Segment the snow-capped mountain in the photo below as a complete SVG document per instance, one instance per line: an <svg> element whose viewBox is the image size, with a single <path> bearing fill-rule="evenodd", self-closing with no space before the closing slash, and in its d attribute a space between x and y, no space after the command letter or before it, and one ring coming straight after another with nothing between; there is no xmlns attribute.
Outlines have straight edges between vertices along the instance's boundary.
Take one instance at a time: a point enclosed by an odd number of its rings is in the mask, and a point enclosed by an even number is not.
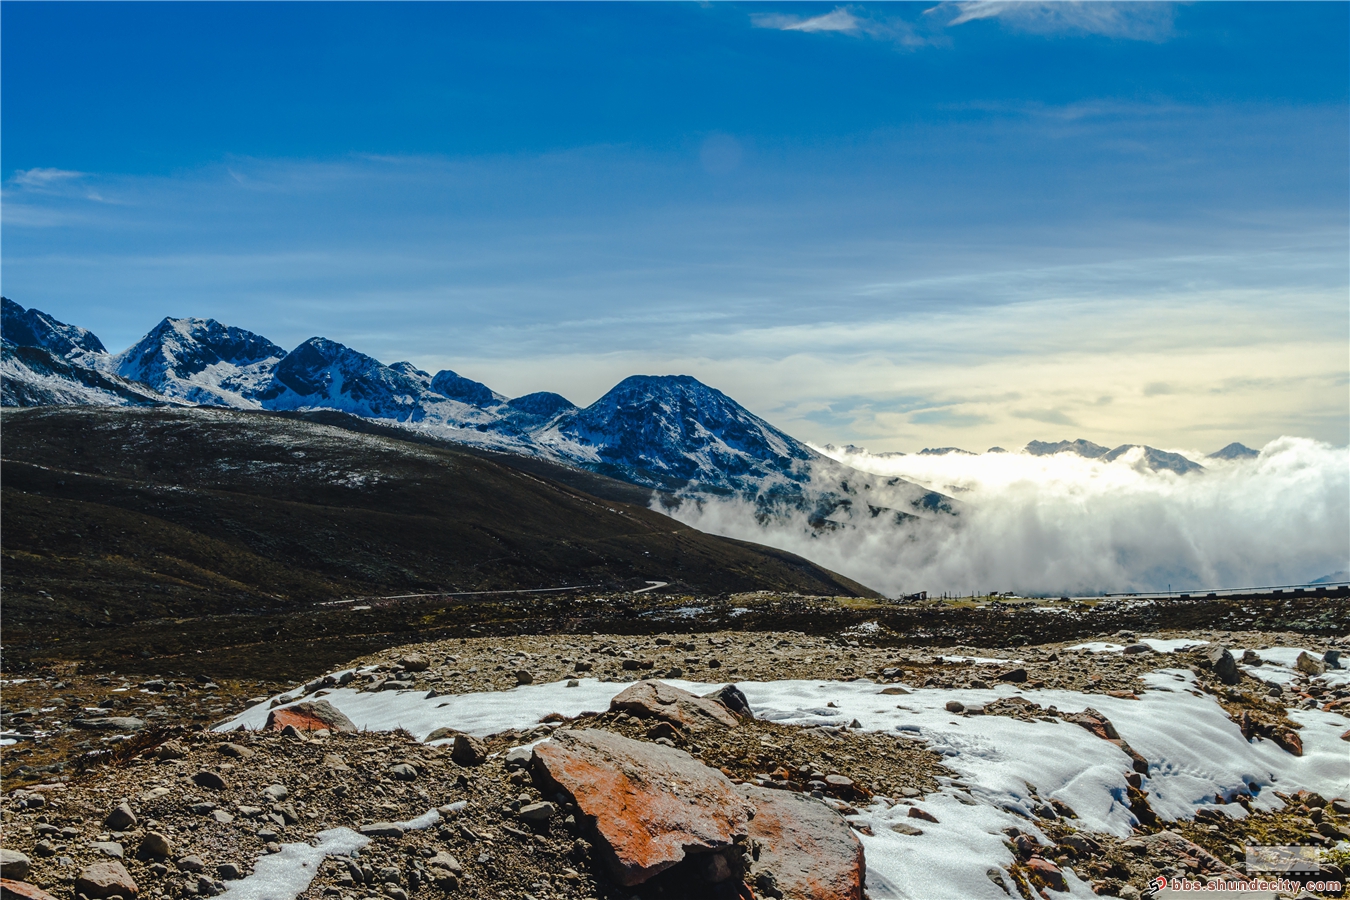
<svg viewBox="0 0 1350 900"><path fill-rule="evenodd" d="M223 325L213 319L189 318L165 318L140 341L127 350L110 358L107 365L118 375L147 384L166 395L199 405L260 408L257 396L270 382L277 364L287 355L285 350L263 337L243 329Z"/></svg>
<svg viewBox="0 0 1350 900"><path fill-rule="evenodd" d="M442 370L433 377L430 383L430 389L450 399L481 408L495 407L507 400L505 396L498 394L483 384L461 376L450 370Z"/></svg>
<svg viewBox="0 0 1350 900"><path fill-rule="evenodd" d="M40 346L21 346L9 340L8 333L0 343L0 406L13 407L60 405L127 406L155 406L174 402L143 384L125 379L73 362Z"/></svg>
<svg viewBox="0 0 1350 900"><path fill-rule="evenodd" d="M691 377L683 376L630 376L586 409L563 415L536 435L536 441L560 454L626 480L674 491L692 483L708 488L736 491L758 491L782 481L803 482L809 475L808 463L819 458L815 451L760 419L720 392Z"/></svg>
<svg viewBox="0 0 1350 900"><path fill-rule="evenodd" d="M1025 446L1025 453L1038 456L1046 456L1064 452L1070 452L1089 459L1101 459L1107 463L1123 458L1128 463L1155 471L1166 470L1181 474L1203 471L1204 467L1180 454L1137 444L1123 444L1113 449L1082 439L1072 441L1064 440L1052 443L1033 440Z"/></svg>
<svg viewBox="0 0 1350 900"><path fill-rule="evenodd" d="M1255 458L1260 456L1260 452L1238 442L1234 442L1215 452L1210 454L1205 458L1214 459L1233 460Z"/></svg>
<svg viewBox="0 0 1350 900"><path fill-rule="evenodd" d="M367 418L388 419L406 423L431 422L469 425L490 424L492 419L474 406L448 398L431 389L423 379L426 374L404 363L397 369L339 343L320 337L308 339L276 364L267 383L255 396L261 408L277 410L316 408L336 409Z"/></svg>
<svg viewBox="0 0 1350 900"><path fill-rule="evenodd" d="M44 349L61 359L88 365L88 359L107 354L104 345L90 330L63 323L36 309L25 310L21 305L7 298L0 297L0 333L4 339L19 347L32 347Z"/></svg>

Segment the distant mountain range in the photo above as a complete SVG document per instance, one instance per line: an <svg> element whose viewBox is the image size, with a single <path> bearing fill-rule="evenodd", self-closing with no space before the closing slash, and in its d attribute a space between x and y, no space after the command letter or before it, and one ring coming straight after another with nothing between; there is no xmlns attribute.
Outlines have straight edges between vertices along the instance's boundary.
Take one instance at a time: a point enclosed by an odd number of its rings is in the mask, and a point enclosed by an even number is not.
<svg viewBox="0 0 1350 900"><path fill-rule="evenodd" d="M333 410L392 423L460 443L499 451L544 457L673 494L693 491L753 496L763 511L806 510L814 522L837 524L852 513L859 490L867 492L866 516L894 513L896 521L951 510L947 497L898 479L874 479L838 464L754 415L721 392L687 376L631 376L584 410L556 393L540 392L510 399L448 369L432 375L404 361L389 365L324 337L310 338L289 352L260 335L208 319L167 317L128 350L113 354L90 332L3 298L3 320L0 324L0 401L6 406L72 405L224 407L266 411Z"/></svg>
<svg viewBox="0 0 1350 900"><path fill-rule="evenodd" d="M559 461L668 493L709 492L753 497L764 515L787 509L805 510L817 527L836 527L852 518L893 514L896 521L956 510L949 498L903 480L877 478L847 467L848 447L841 462L834 461L759 418L721 392L689 376L629 376L584 410L556 393L538 392L510 399L449 369L429 374L404 361L388 365L334 341L314 336L289 352L261 335L207 318L165 318L128 350L111 354L94 333L0 297L0 403L4 405L206 406L268 411L333 410L391 423L462 444ZM1040 456L1064 452L1186 474L1204 467L1176 453L1128 444L1114 449L1080 440L1029 443L1024 452ZM1230 461L1259 454L1236 442L1211 456ZM967 454L958 447L921 450L922 455Z"/></svg>

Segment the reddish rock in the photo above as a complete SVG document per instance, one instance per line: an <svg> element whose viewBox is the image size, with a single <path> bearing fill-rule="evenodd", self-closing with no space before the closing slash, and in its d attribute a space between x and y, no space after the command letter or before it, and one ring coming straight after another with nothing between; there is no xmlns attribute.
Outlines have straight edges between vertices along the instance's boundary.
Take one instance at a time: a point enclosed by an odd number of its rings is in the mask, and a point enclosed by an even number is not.
<svg viewBox="0 0 1350 900"><path fill-rule="evenodd" d="M301 732L327 729L335 733L354 733L358 730L347 717L325 700L301 701L290 706L276 708L270 711L265 726L267 730L283 730L288 724Z"/></svg>
<svg viewBox="0 0 1350 900"><path fill-rule="evenodd" d="M1034 856L1025 863L1026 867L1033 881L1050 889L1061 892L1069 890L1062 872L1055 863L1038 856Z"/></svg>
<svg viewBox="0 0 1350 900"><path fill-rule="evenodd" d="M610 710L626 712L640 718L657 718L692 731L710 727L732 728L739 724L735 715L719 701L699 696L661 682L649 680L636 683L620 693L611 700Z"/></svg>
<svg viewBox="0 0 1350 900"><path fill-rule="evenodd" d="M1109 719L1095 709L1089 707L1080 713L1063 716L1064 720L1080 725L1099 737L1116 745L1131 759L1133 770L1145 775L1148 771L1148 761L1129 746L1121 737Z"/></svg>
<svg viewBox="0 0 1350 900"><path fill-rule="evenodd" d="M50 894L34 885L21 881L9 879L0 879L0 898L6 898L15 897L27 900L57 900Z"/></svg>
<svg viewBox="0 0 1350 900"><path fill-rule="evenodd" d="M693 855L718 852L731 847L738 836L745 835L751 806L725 775L700 763L683 751L602 731L561 729L534 748L533 765L538 780L568 793L585 815L594 819L603 855L623 886L637 885Z"/></svg>
<svg viewBox="0 0 1350 900"><path fill-rule="evenodd" d="M866 869L863 847L844 819L824 804L801 794L746 786L740 789L755 804L756 812L749 824L749 835L758 847L758 859L752 864L749 881L753 883L770 874L775 887L786 897L806 897L815 900L862 900Z"/></svg>
<svg viewBox="0 0 1350 900"><path fill-rule="evenodd" d="M934 823L938 823L938 820L930 813L917 807L910 807L907 816L910 818L914 818L923 820Z"/></svg>
<svg viewBox="0 0 1350 900"><path fill-rule="evenodd" d="M128 899L138 893L138 888L131 876L121 862L109 861L94 864L83 869L75 882L75 893L85 895L90 898L107 898L117 895Z"/></svg>

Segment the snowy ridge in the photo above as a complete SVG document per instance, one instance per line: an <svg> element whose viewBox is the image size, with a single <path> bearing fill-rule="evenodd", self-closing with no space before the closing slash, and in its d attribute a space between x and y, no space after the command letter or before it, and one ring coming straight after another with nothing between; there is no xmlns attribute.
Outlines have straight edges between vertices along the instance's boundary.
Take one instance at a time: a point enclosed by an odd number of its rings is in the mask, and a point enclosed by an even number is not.
<svg viewBox="0 0 1350 900"><path fill-rule="evenodd" d="M278 362L286 356L286 351L260 335L242 329L225 326L212 319L188 318L165 318L140 341L127 350L108 359L108 366L121 377L146 383L162 393L194 404L260 409L256 396L269 381Z"/></svg>
<svg viewBox="0 0 1350 900"><path fill-rule="evenodd" d="M5 299L4 326L26 348L66 356L55 363L7 352L4 372L6 405L163 403L285 411L329 409L388 422L453 441L501 451L544 457L666 492L688 495L710 492L753 498L765 518L787 510L804 511L829 527L846 527L854 515L895 515L895 522L941 510L947 498L897 479L875 479L830 460L742 407L728 396L688 375L628 377L584 410L556 393L538 392L511 399L449 369L432 375L405 361L388 365L325 337L311 337L289 353L263 336L206 318L165 318L131 348L112 356L92 333ZM854 505L859 489L868 492L867 502Z"/></svg>

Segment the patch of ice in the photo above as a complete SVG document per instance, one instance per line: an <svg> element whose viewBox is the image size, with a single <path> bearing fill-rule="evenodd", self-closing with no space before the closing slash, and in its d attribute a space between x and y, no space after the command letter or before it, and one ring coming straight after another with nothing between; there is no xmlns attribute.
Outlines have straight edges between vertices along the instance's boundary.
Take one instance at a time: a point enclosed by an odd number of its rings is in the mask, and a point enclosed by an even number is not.
<svg viewBox="0 0 1350 900"><path fill-rule="evenodd" d="M309 887L324 859L331 855L350 855L368 844L371 840L343 826L319 832L316 836L318 844L292 843L283 845L280 852L259 858L252 873L243 879L229 883L222 897L226 900L294 900Z"/></svg>

